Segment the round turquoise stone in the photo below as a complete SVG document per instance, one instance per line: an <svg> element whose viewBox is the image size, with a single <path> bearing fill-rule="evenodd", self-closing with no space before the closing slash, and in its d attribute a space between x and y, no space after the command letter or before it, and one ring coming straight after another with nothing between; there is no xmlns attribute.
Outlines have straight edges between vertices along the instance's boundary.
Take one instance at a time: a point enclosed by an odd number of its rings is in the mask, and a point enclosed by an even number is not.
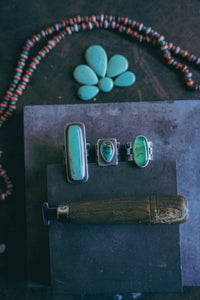
<svg viewBox="0 0 200 300"><path fill-rule="evenodd" d="M112 79L108 77L105 77L101 79L100 78L98 86L101 91L106 92L110 92L112 89L114 85L113 81Z"/></svg>
<svg viewBox="0 0 200 300"><path fill-rule="evenodd" d="M110 163L111 162L113 158L115 153L115 149L113 143L109 141L106 141L102 142L102 143L100 147L100 152L103 159L106 163Z"/></svg>
<svg viewBox="0 0 200 300"><path fill-rule="evenodd" d="M137 165L141 167L145 167L148 163L149 159L149 155L148 144L147 139L143 136L137 136L134 142L134 146L133 148L135 161Z"/></svg>

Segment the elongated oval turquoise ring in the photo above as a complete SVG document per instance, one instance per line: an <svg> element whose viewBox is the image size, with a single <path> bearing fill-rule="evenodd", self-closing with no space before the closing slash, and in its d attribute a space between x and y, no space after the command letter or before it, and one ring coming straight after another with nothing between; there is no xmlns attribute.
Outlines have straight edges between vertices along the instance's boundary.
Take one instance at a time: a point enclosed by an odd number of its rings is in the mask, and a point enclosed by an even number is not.
<svg viewBox="0 0 200 300"><path fill-rule="evenodd" d="M86 182L88 179L88 171L87 152L86 137L85 126L84 124L80 122L75 122L77 123L72 123L66 124L65 128L64 128L65 150L65 159L66 165L67 181L70 183L82 182Z"/></svg>
<svg viewBox="0 0 200 300"><path fill-rule="evenodd" d="M150 160L153 160L153 143L146 138L146 137L142 135L138 135L133 141L126 144L126 150L127 160L130 161L134 161L137 166L142 168L146 167L149 163Z"/></svg>

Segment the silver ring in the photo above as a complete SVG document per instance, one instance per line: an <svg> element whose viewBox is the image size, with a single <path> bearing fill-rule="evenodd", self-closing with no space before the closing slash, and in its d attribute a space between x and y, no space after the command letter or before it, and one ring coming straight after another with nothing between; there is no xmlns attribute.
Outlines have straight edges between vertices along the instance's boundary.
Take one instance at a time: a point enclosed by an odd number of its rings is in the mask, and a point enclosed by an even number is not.
<svg viewBox="0 0 200 300"><path fill-rule="evenodd" d="M134 161L137 166L142 168L146 167L149 163L150 160L153 160L153 143L146 138L146 137L142 135L138 135L134 140L134 141L126 143L126 152L127 160L130 161Z"/></svg>
<svg viewBox="0 0 200 300"><path fill-rule="evenodd" d="M97 163L100 166L107 166L118 165L118 161L119 151L118 151L120 144L115 138L106 138L102 139L98 139L96 145Z"/></svg>

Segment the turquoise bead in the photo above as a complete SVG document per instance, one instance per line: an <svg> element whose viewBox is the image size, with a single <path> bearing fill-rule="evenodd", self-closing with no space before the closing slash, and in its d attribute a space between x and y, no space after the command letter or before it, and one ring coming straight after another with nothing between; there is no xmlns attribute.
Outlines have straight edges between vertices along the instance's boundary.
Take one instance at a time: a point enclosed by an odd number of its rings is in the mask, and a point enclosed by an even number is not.
<svg viewBox="0 0 200 300"><path fill-rule="evenodd" d="M75 80L81 84L90 85L94 85L98 83L98 78L95 73L89 66L85 65L80 65L76 67L73 73Z"/></svg>
<svg viewBox="0 0 200 300"><path fill-rule="evenodd" d="M134 156L136 164L141 167L145 167L147 164L149 160L149 155L148 144L147 139L143 136L137 136L134 142L134 147L133 152L134 150Z"/></svg>
<svg viewBox="0 0 200 300"><path fill-rule="evenodd" d="M117 77L114 82L114 85L120 87L126 87L130 86L134 84L136 80L136 77L134 73L129 71L126 72Z"/></svg>
<svg viewBox="0 0 200 300"><path fill-rule="evenodd" d="M114 144L109 141L105 141L103 142L102 143L100 147L100 152L103 159L106 163L110 163L112 161L115 154Z"/></svg>
<svg viewBox="0 0 200 300"><path fill-rule="evenodd" d="M116 54L117 55L112 56L109 61L108 64L107 72L107 76L111 77L115 77L121 74L127 70L128 68L128 61L124 56Z"/></svg>
<svg viewBox="0 0 200 300"><path fill-rule="evenodd" d="M94 46L89 47L86 51L85 57L88 64L96 73L98 76L103 77L106 75L107 65L107 55L105 51L102 47L98 45L94 45Z"/></svg>
<svg viewBox="0 0 200 300"><path fill-rule="evenodd" d="M68 154L67 152L68 158L68 163L70 174L71 179L74 181L80 181L84 179L85 177L85 162L84 151L85 151L82 131L80 127L76 125L73 125L69 127L68 132Z"/></svg>
<svg viewBox="0 0 200 300"><path fill-rule="evenodd" d="M104 92L110 92L112 89L114 85L113 81L112 79L108 77L103 77L105 78L101 78L99 81L99 84L98 85L100 90Z"/></svg>
<svg viewBox="0 0 200 300"><path fill-rule="evenodd" d="M96 86L90 86L86 85L81 87L80 87L78 91L78 95L80 99L87 101L92 99L93 98L98 94L99 90L100 89Z"/></svg>

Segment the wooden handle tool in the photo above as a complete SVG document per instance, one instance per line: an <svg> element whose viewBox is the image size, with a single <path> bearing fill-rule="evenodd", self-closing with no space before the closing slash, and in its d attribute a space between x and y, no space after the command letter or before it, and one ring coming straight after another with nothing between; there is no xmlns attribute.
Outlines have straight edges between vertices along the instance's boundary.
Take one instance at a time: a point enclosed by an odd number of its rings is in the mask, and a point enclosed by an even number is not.
<svg viewBox="0 0 200 300"><path fill-rule="evenodd" d="M43 205L43 218L46 225L50 224L51 220L65 221L71 223L94 224L153 224L164 223L168 224L183 223L188 220L188 206L185 197L178 195L171 195L169 196L155 196L133 197L120 198L105 200L73 202L64 205L60 205L56 208L49 208L47 201Z"/></svg>

